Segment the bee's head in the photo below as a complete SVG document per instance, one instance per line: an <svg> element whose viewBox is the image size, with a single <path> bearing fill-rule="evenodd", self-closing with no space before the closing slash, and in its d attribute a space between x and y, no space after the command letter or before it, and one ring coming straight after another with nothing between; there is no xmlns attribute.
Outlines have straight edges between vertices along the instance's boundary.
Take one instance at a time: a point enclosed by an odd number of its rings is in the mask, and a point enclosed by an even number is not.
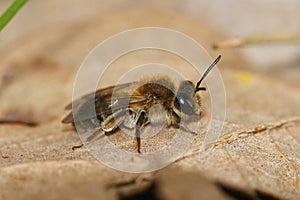
<svg viewBox="0 0 300 200"><path fill-rule="evenodd" d="M196 86L190 81L187 80L182 82L181 83L177 92L176 97L174 104L175 107L179 110L185 114L190 115L199 115L201 110L200 109L200 99L199 95L197 95L198 92L202 90L206 90L206 88L204 87L200 87L201 82L202 82L209 72L219 61L221 57L221 55L219 55L216 59L209 67L205 72L201 78L197 83Z"/></svg>

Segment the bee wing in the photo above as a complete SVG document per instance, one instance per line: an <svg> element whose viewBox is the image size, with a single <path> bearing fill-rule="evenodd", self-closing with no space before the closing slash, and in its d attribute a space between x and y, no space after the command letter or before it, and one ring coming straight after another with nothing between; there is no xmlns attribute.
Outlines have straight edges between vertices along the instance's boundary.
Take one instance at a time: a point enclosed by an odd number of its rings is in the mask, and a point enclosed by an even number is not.
<svg viewBox="0 0 300 200"><path fill-rule="evenodd" d="M145 104L147 100L144 96L132 96L133 89L136 88L137 81L132 83L127 83L115 86L108 87L103 89L100 89L93 93L88 94L76 100L72 103L67 106L66 109L71 109L73 106L73 110L61 121L64 123L74 123L74 115L76 116L76 120L82 121L91 119L95 118L95 112L96 110L96 115L98 119L103 120L108 116L112 114L112 110L129 109L127 108L136 104Z"/></svg>
<svg viewBox="0 0 300 200"><path fill-rule="evenodd" d="M129 88L132 86L132 85L137 83L138 82L133 82L131 83L127 83L114 86L110 86L102 89L97 90L95 93L93 92L87 94L78 99L75 100L66 106L65 109L69 110L72 109L72 106L77 107L84 103L85 102L94 99L95 97L99 97L103 98L107 96L107 97L111 97L112 94L115 90L115 92L120 91L127 92L122 89Z"/></svg>

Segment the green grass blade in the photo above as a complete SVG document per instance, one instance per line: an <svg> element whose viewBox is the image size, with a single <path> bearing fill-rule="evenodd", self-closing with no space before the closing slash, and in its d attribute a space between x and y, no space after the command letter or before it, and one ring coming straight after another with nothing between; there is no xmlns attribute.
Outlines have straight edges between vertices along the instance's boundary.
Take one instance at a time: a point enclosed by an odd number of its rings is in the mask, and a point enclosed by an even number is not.
<svg viewBox="0 0 300 200"><path fill-rule="evenodd" d="M0 20L0 31L2 31L2 30L14 16L18 11L19 9L23 7L23 5L29 0L15 0L5 12L1 15Z"/></svg>

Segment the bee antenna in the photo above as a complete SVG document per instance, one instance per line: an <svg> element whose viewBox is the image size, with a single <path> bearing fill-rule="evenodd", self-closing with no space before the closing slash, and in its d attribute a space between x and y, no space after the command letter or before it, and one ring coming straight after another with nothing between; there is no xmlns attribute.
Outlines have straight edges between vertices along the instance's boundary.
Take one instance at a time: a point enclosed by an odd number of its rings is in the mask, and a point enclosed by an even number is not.
<svg viewBox="0 0 300 200"><path fill-rule="evenodd" d="M201 83L208 74L212 69L217 64L221 58L221 56L220 54L208 68L203 75L199 81L200 82L197 82L195 90L195 93L201 90L206 90L206 88L204 87L199 87Z"/></svg>

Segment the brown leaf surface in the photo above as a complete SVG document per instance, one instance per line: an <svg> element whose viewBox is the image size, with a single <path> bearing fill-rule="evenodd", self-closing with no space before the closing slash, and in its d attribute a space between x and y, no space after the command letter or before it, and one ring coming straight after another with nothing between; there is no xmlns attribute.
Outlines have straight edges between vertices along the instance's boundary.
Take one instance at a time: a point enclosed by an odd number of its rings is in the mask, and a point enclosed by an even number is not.
<svg viewBox="0 0 300 200"><path fill-rule="evenodd" d="M80 143L78 137L70 127L63 126L60 122L64 114L64 107L71 99L73 81L80 64L89 51L101 41L114 34L129 28L148 26L159 26L176 29L192 37L209 49L210 44L221 39L218 33L204 23L176 13L156 10L136 10L112 14L85 22L74 24L66 24L60 27L39 31L19 40L0 53L0 136L0 198L16 199L21 194L28 199L38 199L49 193L48 199L55 199L59 197L70 199L85 192L92 197L116 198L117 193L124 194L133 190L116 188L108 191L107 186L122 183L129 183L133 180L139 179L139 175L128 174L115 171L95 161L84 148L72 150L72 146ZM174 164L184 170L203 174L210 179L250 192L258 190L284 198L299 198L300 156L299 86L293 86L272 78L245 71L247 64L233 52L223 51L224 60L219 65L226 87L228 104L226 124L223 131L223 135L205 159L199 160L197 151L201 141L195 141L185 157ZM126 60L121 59L112 65L122 65L121 71L113 76L107 76L106 83L112 82L133 66L153 60L157 52L146 51L133 55ZM185 67L186 64L171 55L162 54L159 61L172 65ZM137 191L145 186L134 184ZM142 176L153 178L156 174L146 174ZM209 52L214 56L218 52ZM247 82L242 78L247 76ZM52 191L59 191L53 195Z"/></svg>

